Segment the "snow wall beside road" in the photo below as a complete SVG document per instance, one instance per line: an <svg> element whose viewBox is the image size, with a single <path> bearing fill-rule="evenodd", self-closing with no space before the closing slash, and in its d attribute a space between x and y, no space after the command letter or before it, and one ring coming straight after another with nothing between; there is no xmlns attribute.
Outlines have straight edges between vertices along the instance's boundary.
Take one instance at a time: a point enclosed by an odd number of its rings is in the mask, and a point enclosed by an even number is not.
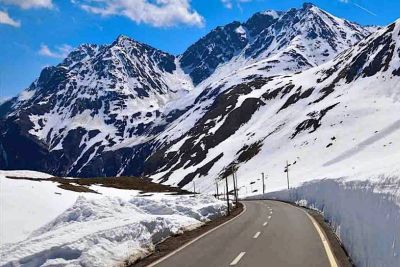
<svg viewBox="0 0 400 267"><path fill-rule="evenodd" d="M392 267L400 267L400 181L398 177L389 177L381 176L377 179L359 181L344 179L325 179L308 182L297 188L259 195L251 198L266 198L294 202L322 212L325 220L329 222L346 249L349 253L356 266L365 267L379 266Z"/></svg>

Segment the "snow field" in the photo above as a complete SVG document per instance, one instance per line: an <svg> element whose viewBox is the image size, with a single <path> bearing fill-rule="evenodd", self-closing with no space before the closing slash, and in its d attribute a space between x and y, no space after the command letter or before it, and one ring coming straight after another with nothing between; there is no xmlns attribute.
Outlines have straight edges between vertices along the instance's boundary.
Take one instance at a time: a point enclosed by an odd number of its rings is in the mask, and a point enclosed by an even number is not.
<svg viewBox="0 0 400 267"><path fill-rule="evenodd" d="M1 209L2 213L1 230L1 247L0 266L112 266L120 264L127 260L132 261L149 253L156 243L170 236L199 226L204 222L224 214L225 206L223 201L219 201L210 196L197 195L196 197L185 195L178 196L159 193L140 196L137 191L91 186L90 188L102 194L88 193L78 193L58 188L56 183L43 181L13 180L4 177L8 173L3 170L1 178Z"/></svg>

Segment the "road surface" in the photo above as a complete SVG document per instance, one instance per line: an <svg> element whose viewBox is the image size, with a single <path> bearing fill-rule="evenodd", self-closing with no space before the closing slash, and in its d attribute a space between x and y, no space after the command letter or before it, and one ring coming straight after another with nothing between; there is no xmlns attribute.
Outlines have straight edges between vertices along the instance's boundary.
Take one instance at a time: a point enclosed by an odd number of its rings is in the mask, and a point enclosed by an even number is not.
<svg viewBox="0 0 400 267"><path fill-rule="evenodd" d="M206 235L150 266L165 267L202 267L247 266L251 267L264 266L280 267L293 266L317 267L335 266L335 261L332 254L329 254L328 244L322 241L321 234L310 218L303 210L284 203L273 201L244 201L246 209L244 213L210 233Z"/></svg>

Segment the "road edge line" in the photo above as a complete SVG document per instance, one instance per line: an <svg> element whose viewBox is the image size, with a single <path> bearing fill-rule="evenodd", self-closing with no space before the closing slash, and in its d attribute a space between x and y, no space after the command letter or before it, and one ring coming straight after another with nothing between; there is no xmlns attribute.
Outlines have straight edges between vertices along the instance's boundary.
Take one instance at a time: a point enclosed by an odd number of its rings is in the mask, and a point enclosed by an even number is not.
<svg viewBox="0 0 400 267"><path fill-rule="evenodd" d="M303 210L310 219L311 220L319 235L324 246L325 250L326 253L330 262L331 267L337 267L339 266L331 248L330 244L325 234L316 220L307 212Z"/></svg>
<svg viewBox="0 0 400 267"><path fill-rule="evenodd" d="M337 260L331 248L330 242L329 241L321 227L317 221L305 210L300 207L293 205L290 204L285 202L279 201L280 202L289 205L298 209L305 213L310 220L317 231L318 234L322 242L329 261L331 267L339 267Z"/></svg>
<svg viewBox="0 0 400 267"><path fill-rule="evenodd" d="M147 267L153 267L167 259L174 255L185 248L204 237L205 236L216 230L229 223L238 218L246 212L247 208L245 204L243 203L242 202L243 208L243 209L241 213L227 221L221 224L214 228L213 228L185 244L173 251L163 257L152 263L146 266Z"/></svg>

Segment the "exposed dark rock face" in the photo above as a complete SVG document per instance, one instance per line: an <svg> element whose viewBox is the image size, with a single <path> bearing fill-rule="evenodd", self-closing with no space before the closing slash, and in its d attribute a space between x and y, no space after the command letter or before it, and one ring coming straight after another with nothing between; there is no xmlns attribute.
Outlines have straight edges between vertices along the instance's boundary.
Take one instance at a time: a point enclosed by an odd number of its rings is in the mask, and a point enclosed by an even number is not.
<svg viewBox="0 0 400 267"><path fill-rule="evenodd" d="M187 49L180 59L181 65L188 74L189 72L194 84L198 84L203 80L211 75L219 64L229 61L234 56L246 46L248 42L248 38L242 32L238 32L237 29L242 26L240 22L234 22L222 27L218 27Z"/></svg>
<svg viewBox="0 0 400 267"><path fill-rule="evenodd" d="M328 111L332 109L337 105L340 103L336 104L332 105L320 111L316 112L309 113L308 115L310 118L302 122L295 128L295 132L292 134L291 139L295 138L298 134L307 130L308 130L308 134L316 131L321 125L321 121Z"/></svg>
<svg viewBox="0 0 400 267"><path fill-rule="evenodd" d="M237 154L238 154L237 161L241 163L249 161L251 159L260 152L262 145L262 141L258 141L250 145L244 145L241 150L239 150Z"/></svg>
<svg viewBox="0 0 400 267"><path fill-rule="evenodd" d="M21 169L42 170L47 167L44 159L48 153L45 145L26 133L24 127L27 127L22 124L20 125L12 122L12 121L0 122L0 137L1 151L0 155L2 158L1 162L5 164L1 168L8 169Z"/></svg>
<svg viewBox="0 0 400 267"><path fill-rule="evenodd" d="M217 161L223 157L223 152L216 157L207 163L203 166L199 168L197 168L195 172L190 173L183 178L178 184L179 187L182 187L186 185L194 179L197 175L202 176L206 176L211 168Z"/></svg>
<svg viewBox="0 0 400 267"><path fill-rule="evenodd" d="M291 105L294 104L301 99L303 99L307 98L311 95L314 90L314 88L310 88L302 92L301 87L299 87L294 94L292 94L280 109L278 112L284 109L285 109Z"/></svg>

